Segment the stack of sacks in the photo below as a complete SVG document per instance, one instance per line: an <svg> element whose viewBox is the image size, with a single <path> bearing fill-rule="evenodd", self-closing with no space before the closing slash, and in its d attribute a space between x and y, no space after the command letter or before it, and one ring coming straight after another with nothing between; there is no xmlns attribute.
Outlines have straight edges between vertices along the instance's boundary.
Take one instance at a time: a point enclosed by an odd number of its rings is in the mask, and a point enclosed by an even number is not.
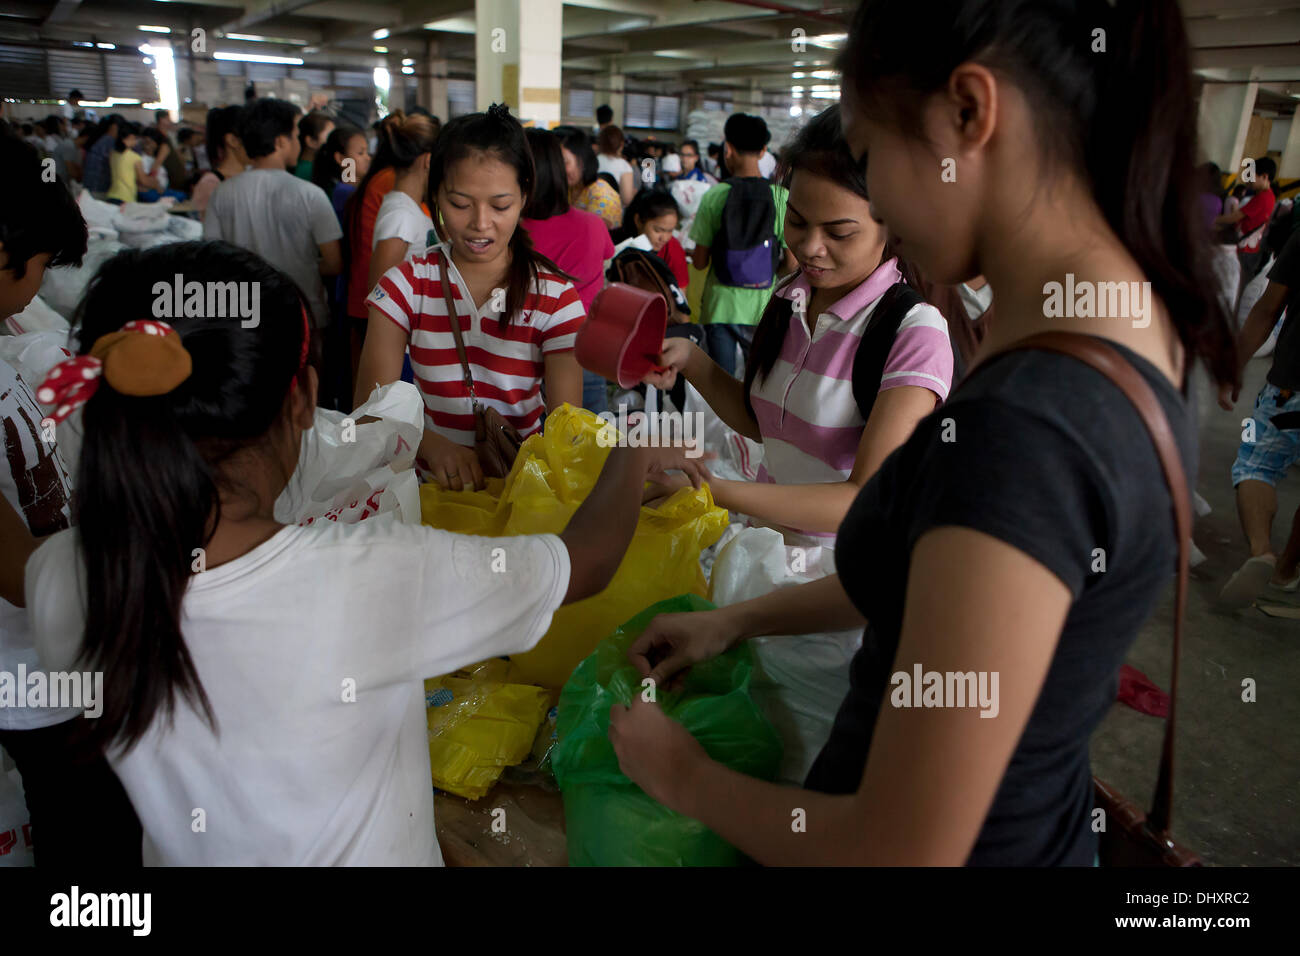
<svg viewBox="0 0 1300 956"><path fill-rule="evenodd" d="M80 268L62 267L47 269L40 292L45 305L69 321L86 287L103 262L124 248L146 248L167 243L202 239L202 225L198 221L169 213L173 200L150 203L127 203L120 206L94 199L88 191L83 190L77 200L88 228L89 237L87 253ZM21 323L21 328L12 328L14 332L31 331L32 325Z"/></svg>
<svg viewBox="0 0 1300 956"><path fill-rule="evenodd" d="M157 203L127 203L121 207L118 226L119 240L124 245L135 248L147 248L151 246L177 241L177 237L169 231L168 221L171 217L167 211L169 204Z"/></svg>
<svg viewBox="0 0 1300 956"><path fill-rule="evenodd" d="M45 304L67 320L71 319L87 285L103 263L126 246L116 239L117 234L115 230L112 238L92 238L80 267L58 267L46 269L39 293Z"/></svg>
<svg viewBox="0 0 1300 956"><path fill-rule="evenodd" d="M717 110L694 110L689 113L685 139L695 139L700 145L702 154L706 152L709 143L722 144L724 137L724 125L732 112ZM804 118L794 118L778 112L758 111L768 125L771 138L768 148L772 151L778 151L793 138L803 124ZM755 112L752 108L746 109L738 104L733 112Z"/></svg>

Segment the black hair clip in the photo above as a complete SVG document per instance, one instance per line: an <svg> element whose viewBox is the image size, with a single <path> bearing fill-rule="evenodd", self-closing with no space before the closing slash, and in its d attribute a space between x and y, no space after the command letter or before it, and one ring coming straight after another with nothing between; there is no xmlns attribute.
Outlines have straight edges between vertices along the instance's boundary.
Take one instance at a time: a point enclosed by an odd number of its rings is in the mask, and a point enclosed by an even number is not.
<svg viewBox="0 0 1300 956"><path fill-rule="evenodd" d="M503 120L511 118L508 105L501 103L492 103L487 111L487 117L497 120Z"/></svg>

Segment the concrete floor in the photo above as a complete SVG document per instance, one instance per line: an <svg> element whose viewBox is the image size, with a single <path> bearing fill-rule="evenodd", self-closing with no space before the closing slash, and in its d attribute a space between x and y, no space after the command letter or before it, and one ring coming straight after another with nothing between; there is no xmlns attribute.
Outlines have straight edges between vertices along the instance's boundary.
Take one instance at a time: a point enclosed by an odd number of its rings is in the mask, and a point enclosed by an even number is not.
<svg viewBox="0 0 1300 956"><path fill-rule="evenodd" d="M1241 399L1232 414L1220 410L1207 384L1195 390L1201 412L1200 472L1195 486L1214 511L1195 522L1194 539L1208 559L1191 573L1182 657L1175 776L1174 835L1211 865L1300 865L1300 621L1270 618L1256 608L1227 613L1213 606L1220 587L1248 555L1237 518L1230 471L1240 439L1242 419L1248 416L1272 359L1254 359L1248 364ZM1164 722L1117 703L1092 739L1093 771L1146 809L1153 791ZM1128 661L1163 688L1168 689L1174 587L1171 583L1166 596L1137 639ZM1279 489L1279 506L1273 529L1275 550L1281 550L1300 499L1300 469L1294 469ZM1244 678L1256 681L1256 702L1242 702ZM1275 591L1268 600L1282 602Z"/></svg>

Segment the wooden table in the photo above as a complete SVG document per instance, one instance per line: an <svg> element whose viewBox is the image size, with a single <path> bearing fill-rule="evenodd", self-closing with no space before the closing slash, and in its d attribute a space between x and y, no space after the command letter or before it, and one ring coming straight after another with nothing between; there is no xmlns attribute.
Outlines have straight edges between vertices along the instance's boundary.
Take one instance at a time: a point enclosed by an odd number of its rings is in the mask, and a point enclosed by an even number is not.
<svg viewBox="0 0 1300 956"><path fill-rule="evenodd" d="M568 862L561 795L554 790L502 780L483 799L471 801L439 791L434 796L436 831L446 866L566 866Z"/></svg>

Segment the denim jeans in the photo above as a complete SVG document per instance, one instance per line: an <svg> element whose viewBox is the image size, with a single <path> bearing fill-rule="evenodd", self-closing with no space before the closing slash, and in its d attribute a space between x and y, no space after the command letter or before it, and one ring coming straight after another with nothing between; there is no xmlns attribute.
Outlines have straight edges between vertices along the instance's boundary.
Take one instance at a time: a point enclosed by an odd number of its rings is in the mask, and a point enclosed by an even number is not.
<svg viewBox="0 0 1300 956"><path fill-rule="evenodd" d="M743 362L747 360L755 326L724 323L712 323L703 326L707 351L714 361L730 375L737 377L737 369L736 347L740 346L741 363L739 367L743 372Z"/></svg>
<svg viewBox="0 0 1300 956"><path fill-rule="evenodd" d="M597 374L584 369L582 373L583 379L582 406L586 409L598 414L608 410L607 380Z"/></svg>

